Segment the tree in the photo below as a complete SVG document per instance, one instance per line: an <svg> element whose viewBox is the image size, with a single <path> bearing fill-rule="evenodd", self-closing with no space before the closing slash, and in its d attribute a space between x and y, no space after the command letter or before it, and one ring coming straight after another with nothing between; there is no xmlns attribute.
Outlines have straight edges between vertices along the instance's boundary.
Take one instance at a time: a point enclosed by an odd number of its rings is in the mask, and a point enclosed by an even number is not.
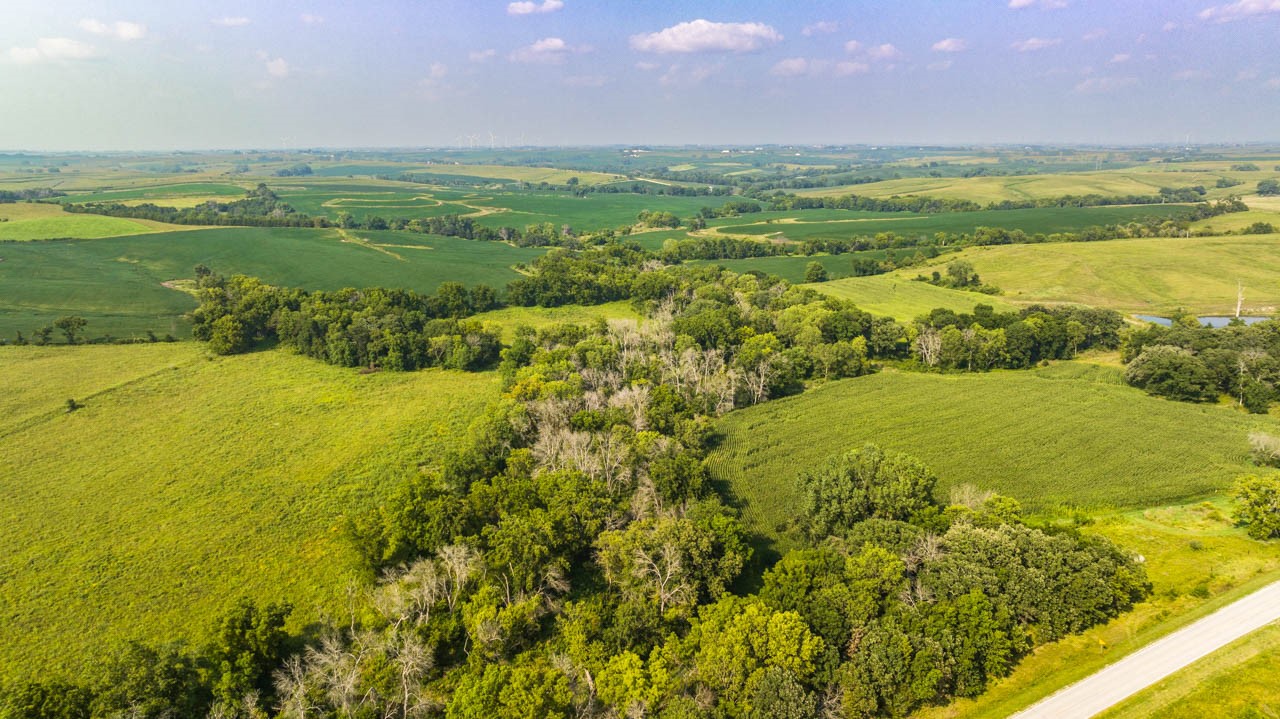
<svg viewBox="0 0 1280 719"><path fill-rule="evenodd" d="M823 264L817 261L812 261L806 266L805 277L805 282L812 283L825 282L829 279L827 271Z"/></svg>
<svg viewBox="0 0 1280 719"><path fill-rule="evenodd" d="M1275 179L1261 180L1257 184L1257 194L1260 196L1273 196L1280 195L1280 182Z"/></svg>
<svg viewBox="0 0 1280 719"><path fill-rule="evenodd" d="M14 686L0 693L0 717L16 719L81 719L90 715L92 693L83 687L57 680L45 682L28 682Z"/></svg>
<svg viewBox="0 0 1280 719"><path fill-rule="evenodd" d="M1240 523L1244 524L1251 537L1262 540L1280 537L1280 475L1272 474L1263 476L1247 475L1238 480L1233 490L1233 494L1236 504L1235 516Z"/></svg>
<svg viewBox="0 0 1280 719"><path fill-rule="evenodd" d="M288 604L270 604L259 609L250 599L241 599L219 624L217 634L210 656L215 668L214 693L218 700L231 704L254 691L265 697L272 691L271 674L283 659L288 635L284 628L285 621L293 608Z"/></svg>
<svg viewBox="0 0 1280 719"><path fill-rule="evenodd" d="M1210 401L1218 394L1213 375L1201 360L1189 351L1176 346L1154 345L1146 348L1127 366L1124 377L1127 383L1156 395L1183 401Z"/></svg>
<svg viewBox="0 0 1280 719"><path fill-rule="evenodd" d="M803 497L799 520L808 536L815 540L846 533L857 522L872 518L898 520L910 520L934 505L932 495L937 479L921 462L907 455L886 452L873 444L830 459L820 468L800 474Z"/></svg>
<svg viewBox="0 0 1280 719"><path fill-rule="evenodd" d="M62 331L66 338L68 344L76 344L79 332L86 326L87 322L84 318L77 316L64 316L55 321L54 325L58 329Z"/></svg>
<svg viewBox="0 0 1280 719"><path fill-rule="evenodd" d="M36 330L33 334L35 344L41 346L49 344L54 328L46 325Z"/></svg>

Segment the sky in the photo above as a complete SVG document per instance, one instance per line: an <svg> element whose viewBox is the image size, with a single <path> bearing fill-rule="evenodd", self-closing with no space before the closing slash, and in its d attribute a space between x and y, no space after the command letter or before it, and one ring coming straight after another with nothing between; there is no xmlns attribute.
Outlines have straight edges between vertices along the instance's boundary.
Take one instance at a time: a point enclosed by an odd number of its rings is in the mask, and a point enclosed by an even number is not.
<svg viewBox="0 0 1280 719"><path fill-rule="evenodd" d="M1122 144L1280 141L1280 0L884 0L876 2L725 0L360 0L3 0L0 4L0 150L145 150L326 147L343 148L503 145L846 143L885 144L1049 143Z"/></svg>

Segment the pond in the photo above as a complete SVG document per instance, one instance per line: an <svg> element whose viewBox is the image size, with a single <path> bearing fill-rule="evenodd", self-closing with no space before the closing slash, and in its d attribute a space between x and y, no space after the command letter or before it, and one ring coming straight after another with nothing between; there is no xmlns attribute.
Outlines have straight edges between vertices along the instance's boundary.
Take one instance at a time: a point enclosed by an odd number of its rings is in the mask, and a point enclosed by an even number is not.
<svg viewBox="0 0 1280 719"><path fill-rule="evenodd" d="M1227 326L1234 317L1228 316L1199 316L1197 319L1203 324L1209 327L1218 328ZM1140 314L1135 314L1134 317L1140 320L1153 323L1164 326L1171 326L1173 322L1169 318ZM1272 318L1265 316L1241 316L1240 318L1247 325L1267 320Z"/></svg>

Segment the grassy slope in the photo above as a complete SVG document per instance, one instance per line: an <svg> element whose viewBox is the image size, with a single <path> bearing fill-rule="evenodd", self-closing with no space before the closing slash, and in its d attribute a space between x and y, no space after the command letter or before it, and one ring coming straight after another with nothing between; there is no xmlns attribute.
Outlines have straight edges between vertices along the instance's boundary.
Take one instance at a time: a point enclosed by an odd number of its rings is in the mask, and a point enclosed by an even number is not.
<svg viewBox="0 0 1280 719"><path fill-rule="evenodd" d="M180 228L155 222L93 215L66 213L59 205L38 203L0 203L0 217L7 220L0 223L0 240L25 241L65 238L96 239L168 230L172 231Z"/></svg>
<svg viewBox="0 0 1280 719"><path fill-rule="evenodd" d="M223 274L245 273L279 285L318 289L377 286L400 287L431 293L441 282L455 280L470 284L485 283L499 288L519 276L510 266L540 256L541 250L407 233L349 233L347 237L370 239L370 243L344 242L334 230L226 228L81 241L54 241L0 246L0 284L6 289L0 297L0 336L11 338L16 330L28 334L64 314L79 314L89 319L88 333L94 337L106 332L120 337L149 329L181 336L188 331L180 316L196 306L190 295L163 287L162 282L191 276L195 265L202 263Z"/></svg>
<svg viewBox="0 0 1280 719"><path fill-rule="evenodd" d="M1000 297L939 287L922 282L913 281L901 276L880 275L867 277L853 277L829 282L806 285L825 294L854 301L859 307L874 314L893 317L901 321L908 321L935 308L946 308L958 312L971 312L976 303L992 305L997 311L1013 311L1018 307Z"/></svg>
<svg viewBox="0 0 1280 719"><path fill-rule="evenodd" d="M0 348L0 396L5 419L0 435L0 597L0 676L47 674L91 660L110 639L197 640L218 614L239 596L295 601L301 622L338 607L354 559L337 532L341 516L358 513L384 499L451 440L499 389L495 375L432 371L364 375L276 351L210 361L195 344L146 347ZM67 396L79 397L86 407L70 415L60 409Z"/></svg>
<svg viewBox="0 0 1280 719"><path fill-rule="evenodd" d="M1280 304L1280 286L1274 281L1280 269L1280 235L1250 236L1177 239L1164 238L1042 245L1018 245L972 248L958 256L971 262L984 281L1001 287L1008 299L1019 301L1074 302L1124 311L1162 314L1180 306L1203 315L1234 311L1238 279L1246 286L1246 313L1272 314ZM906 277L944 267L945 263L934 267L904 270Z"/></svg>
<svg viewBox="0 0 1280 719"><path fill-rule="evenodd" d="M827 384L792 398L782 399L731 414L719 424L725 440L709 459L714 473L743 504L746 525L785 546L790 540L778 531L794 514L798 471L817 466L829 456L871 442L917 456L939 475L941 497L949 486L967 483L1008 494L1035 508L1069 505L1136 507L1207 495L1248 469L1246 436L1255 427L1278 429L1275 419L1244 415L1227 408L1179 403L1152 397L1120 384L1116 368L1073 362L1033 371L1008 371L977 375L939 375L891 371Z"/></svg>
<svg viewBox="0 0 1280 719"><path fill-rule="evenodd" d="M537 329L560 323L587 324L599 318L612 319L628 319L639 320L640 316L626 300L591 306L571 305L550 308L538 307L508 307L476 315L475 319L487 322L497 322L503 326L503 340L509 343L515 336L517 326L524 325Z"/></svg>

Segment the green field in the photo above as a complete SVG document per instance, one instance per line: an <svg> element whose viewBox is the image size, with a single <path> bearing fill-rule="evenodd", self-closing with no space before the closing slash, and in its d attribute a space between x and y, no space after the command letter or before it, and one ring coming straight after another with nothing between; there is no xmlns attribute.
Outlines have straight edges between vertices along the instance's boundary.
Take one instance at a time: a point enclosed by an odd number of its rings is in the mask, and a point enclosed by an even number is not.
<svg viewBox="0 0 1280 719"><path fill-rule="evenodd" d="M197 344L143 346L0 349L0 523L0 678L50 676L86 664L109 649L111 641L134 638L156 643L201 639L216 617L242 595L263 601L289 599L297 604L296 629L325 611L339 612L355 558L338 531L342 516L359 515L389 496L425 462L431 462L499 390L496 375L432 371L363 375L278 351L211 360ZM66 414L66 398L74 397L85 407Z"/></svg>
<svg viewBox="0 0 1280 719"><path fill-rule="evenodd" d="M1201 314L1234 313L1238 280L1245 285L1245 314L1272 314L1280 304L1280 287L1275 280L1280 269L1280 235L1204 238L1162 238L1084 243L979 247L966 250L958 257L970 261L985 282L1001 287L1007 299L1022 302L1071 302L1138 313L1165 314L1179 307ZM913 268L897 273L905 278L945 267L941 264L926 268Z"/></svg>
<svg viewBox="0 0 1280 719"><path fill-rule="evenodd" d="M853 301L858 307L873 314L893 317L904 322L942 307L957 312L971 312L976 304L992 305L997 311L1014 311L1019 307L1000 297L940 287L912 280L900 275L878 275L866 277L855 277L807 285L820 292L836 297Z"/></svg>
<svg viewBox="0 0 1280 719"><path fill-rule="evenodd" d="M1139 206L1071 208L1042 208L1019 210L956 212L933 214L894 213L888 216L879 214L868 217L868 213L850 213L851 219L839 219L839 210L820 211L826 216L810 216L807 211L783 213L764 213L748 222L739 217L738 224L717 226L717 231L726 234L775 237L799 241L810 239L842 239L888 232L909 236L931 236L936 232L969 233L980 227L1001 227L1012 230L1020 229L1030 234L1078 231L1093 226L1130 222L1152 217L1173 217L1186 212L1187 207L1176 205L1144 205Z"/></svg>
<svg viewBox="0 0 1280 719"><path fill-rule="evenodd" d="M59 205L36 203L2 203L0 210L0 241L25 241L72 238L79 239L95 239L153 232L163 228L176 229L156 222L93 215L66 213ZM4 250L0 249L1 258Z"/></svg>
<svg viewBox="0 0 1280 719"><path fill-rule="evenodd" d="M726 198L657 196L620 193L593 193L579 198L567 193L522 192L518 193L494 193L490 199L468 200L469 204L483 207L502 208L498 212L477 218L478 223L491 227L510 226L521 228L534 223L550 222L558 226L566 224L579 231L621 227L635 224L641 210L669 211L684 219L694 215L704 206L721 206Z"/></svg>
<svg viewBox="0 0 1280 719"><path fill-rule="evenodd" d="M592 306L570 305L555 307L507 307L476 315L475 319L487 322L495 322L502 325L504 343L514 340L516 328L522 325L538 329L557 324L586 324L601 318L608 320L619 319L640 320L641 316L635 310L628 301L619 301Z"/></svg>
<svg viewBox="0 0 1280 719"><path fill-rule="evenodd" d="M725 482L732 497L741 502L748 527L787 546L789 542L782 530L794 512L800 470L818 465L832 455L872 442L917 456L937 473L942 498L951 486L966 484L1007 494L1036 509L1064 506L1141 507L1202 496L1223 488L1238 475L1249 470L1247 434L1258 427L1280 432L1280 424L1272 418L1251 416L1223 407L1186 404L1155 398L1121 384L1118 368L1072 361L1033 371L1002 371L985 374L945 375L893 371L825 384L802 394L731 413L719 423L724 439L708 460L716 478Z"/></svg>
<svg viewBox="0 0 1280 719"><path fill-rule="evenodd" d="M189 331L181 316L197 306L192 296L160 283L193 276L193 268L201 262L220 274L247 274L276 285L314 289L383 286L431 292L443 281L459 281L469 285L483 283L499 288L519 276L510 266L536 258L543 251L501 244L397 232L351 232L344 237L337 230L220 228L92 240L24 243L0 246L0 287L0 337L12 338L17 330L27 334L63 315L78 314L88 319L87 333L95 338L106 332L116 336L141 335L146 329L183 336Z"/></svg>

